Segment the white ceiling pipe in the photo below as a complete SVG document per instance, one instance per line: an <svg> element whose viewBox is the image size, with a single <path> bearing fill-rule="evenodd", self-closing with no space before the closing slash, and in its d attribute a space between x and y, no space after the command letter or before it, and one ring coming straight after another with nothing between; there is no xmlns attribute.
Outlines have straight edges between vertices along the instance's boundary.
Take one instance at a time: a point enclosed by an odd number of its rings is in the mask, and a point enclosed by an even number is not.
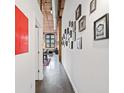
<svg viewBox="0 0 124 93"><path fill-rule="evenodd" d="M58 0L52 0L52 11L53 17L54 27L54 31L56 31L57 27L58 14Z"/></svg>

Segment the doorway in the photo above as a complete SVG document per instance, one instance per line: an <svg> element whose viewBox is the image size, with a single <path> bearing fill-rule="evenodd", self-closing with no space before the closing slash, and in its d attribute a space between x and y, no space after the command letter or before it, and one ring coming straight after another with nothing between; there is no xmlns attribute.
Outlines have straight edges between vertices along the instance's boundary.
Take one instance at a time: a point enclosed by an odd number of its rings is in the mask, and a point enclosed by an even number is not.
<svg viewBox="0 0 124 93"><path fill-rule="evenodd" d="M42 80L43 79L42 70L43 70L42 65L43 64L42 61L42 52L41 41L42 43L41 38L42 40L41 31L42 31L40 26L37 20L36 19L35 26L35 34L34 32L35 36L35 46L34 44L35 48L35 80Z"/></svg>

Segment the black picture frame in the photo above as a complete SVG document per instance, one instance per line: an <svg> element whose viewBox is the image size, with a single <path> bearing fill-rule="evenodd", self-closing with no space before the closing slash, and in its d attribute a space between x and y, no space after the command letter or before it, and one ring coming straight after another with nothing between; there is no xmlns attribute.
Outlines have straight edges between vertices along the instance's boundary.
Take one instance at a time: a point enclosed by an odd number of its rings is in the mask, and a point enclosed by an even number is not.
<svg viewBox="0 0 124 93"><path fill-rule="evenodd" d="M66 46L68 46L68 41L65 41Z"/></svg>
<svg viewBox="0 0 124 93"><path fill-rule="evenodd" d="M94 12L96 10L97 0L92 0L90 3L90 14Z"/></svg>
<svg viewBox="0 0 124 93"><path fill-rule="evenodd" d="M73 27L73 21L71 21L71 27Z"/></svg>
<svg viewBox="0 0 124 93"><path fill-rule="evenodd" d="M95 41L98 40L108 39L109 37L109 14L108 13L104 15L98 19L94 22L94 39Z"/></svg>
<svg viewBox="0 0 124 93"><path fill-rule="evenodd" d="M81 8L82 8L81 4L79 4L75 12L75 19L78 20L81 15Z"/></svg>
<svg viewBox="0 0 124 93"><path fill-rule="evenodd" d="M73 41L76 41L76 32L73 31L73 33L72 37Z"/></svg>
<svg viewBox="0 0 124 93"><path fill-rule="evenodd" d="M82 37L81 37L77 39L77 49L81 50L82 48Z"/></svg>
<svg viewBox="0 0 124 93"><path fill-rule="evenodd" d="M73 32L77 31L76 30L76 21L73 21Z"/></svg>
<svg viewBox="0 0 124 93"><path fill-rule="evenodd" d="M79 23L79 32L80 32L86 29L86 16L82 16L81 19L80 18L78 25Z"/></svg>
<svg viewBox="0 0 124 93"><path fill-rule="evenodd" d="M73 41L71 41L71 49L73 49Z"/></svg>
<svg viewBox="0 0 124 93"><path fill-rule="evenodd" d="M67 29L67 34L69 34L69 26Z"/></svg>
<svg viewBox="0 0 124 93"><path fill-rule="evenodd" d="M65 35L67 32L65 28L64 33Z"/></svg>
<svg viewBox="0 0 124 93"><path fill-rule="evenodd" d="M69 21L69 27L71 27L71 21Z"/></svg>
<svg viewBox="0 0 124 93"><path fill-rule="evenodd" d="M72 38L72 30L70 30L70 38Z"/></svg>

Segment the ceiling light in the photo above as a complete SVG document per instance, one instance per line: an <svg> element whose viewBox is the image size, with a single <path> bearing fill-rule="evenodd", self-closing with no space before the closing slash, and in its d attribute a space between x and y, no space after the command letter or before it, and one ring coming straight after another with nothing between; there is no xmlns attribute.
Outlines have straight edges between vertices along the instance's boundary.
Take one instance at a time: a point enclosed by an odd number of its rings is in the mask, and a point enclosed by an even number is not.
<svg viewBox="0 0 124 93"><path fill-rule="evenodd" d="M50 12L52 15L52 10Z"/></svg>

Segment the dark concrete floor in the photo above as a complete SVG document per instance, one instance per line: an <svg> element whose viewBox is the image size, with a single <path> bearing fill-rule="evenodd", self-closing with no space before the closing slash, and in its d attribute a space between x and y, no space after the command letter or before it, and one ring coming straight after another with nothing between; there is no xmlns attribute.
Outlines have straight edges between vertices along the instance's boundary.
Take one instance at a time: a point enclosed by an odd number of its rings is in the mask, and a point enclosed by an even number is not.
<svg viewBox="0 0 124 93"><path fill-rule="evenodd" d="M67 76L62 65L62 63L61 65L58 61L58 56L54 55L51 59L51 61L49 65L50 66L44 67L44 80L42 81L36 81L36 93L74 93L73 89Z"/></svg>

